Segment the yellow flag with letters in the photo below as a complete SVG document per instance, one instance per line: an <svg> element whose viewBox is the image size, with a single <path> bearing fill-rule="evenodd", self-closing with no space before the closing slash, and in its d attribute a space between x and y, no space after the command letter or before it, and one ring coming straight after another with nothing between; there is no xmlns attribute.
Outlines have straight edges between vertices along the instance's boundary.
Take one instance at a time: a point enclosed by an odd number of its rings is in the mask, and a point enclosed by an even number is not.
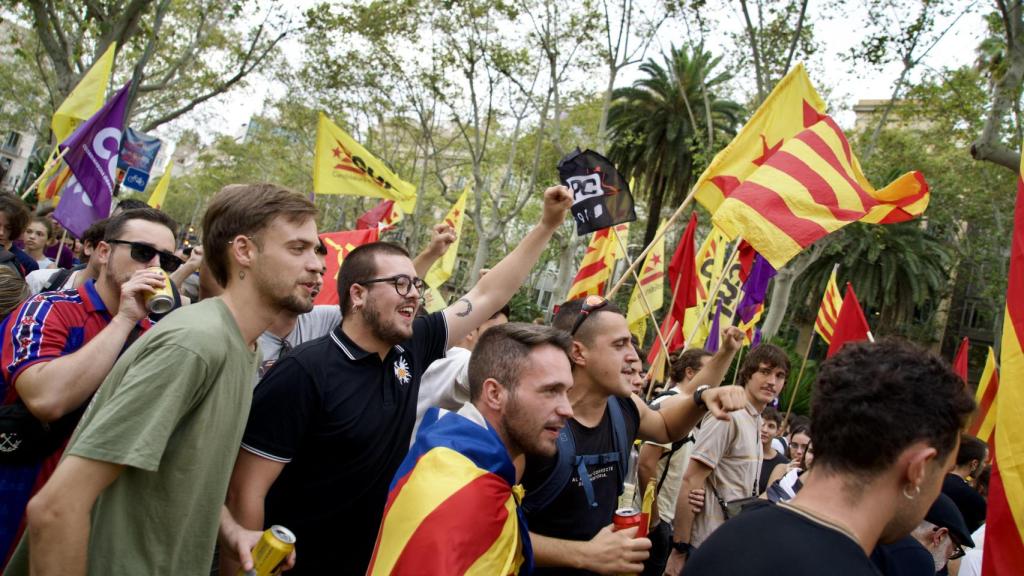
<svg viewBox="0 0 1024 576"><path fill-rule="evenodd" d="M687 309L683 330L684 338L690 336L699 321L700 325L691 341L686 343L687 347L696 347L703 346L709 332L709 322L699 317L709 297L709 293L714 287L722 273L726 258L727 237L713 226L711 231L695 256L695 266L698 276L696 305Z"/></svg>
<svg viewBox="0 0 1024 576"><path fill-rule="evenodd" d="M402 180L393 171L335 124L321 112L319 116L313 170L313 189L316 194L337 194L376 197L394 200L404 213L413 214L417 197L415 186Z"/></svg>
<svg viewBox="0 0 1024 576"><path fill-rule="evenodd" d="M465 216L465 207L468 195L471 189L468 184L463 192L449 211L444 220L445 224L452 228L456 236L455 240L440 259L434 262L424 279L425 283L432 288L439 289L453 274Z"/></svg>

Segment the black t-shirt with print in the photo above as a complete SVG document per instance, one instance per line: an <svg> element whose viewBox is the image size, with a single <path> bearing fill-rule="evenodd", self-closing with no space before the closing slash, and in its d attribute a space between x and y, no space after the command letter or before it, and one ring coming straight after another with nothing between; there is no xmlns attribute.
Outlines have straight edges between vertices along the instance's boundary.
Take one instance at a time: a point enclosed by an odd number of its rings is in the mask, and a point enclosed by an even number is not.
<svg viewBox="0 0 1024 576"><path fill-rule="evenodd" d="M415 319L412 338L392 348L382 362L381 356L361 350L339 327L326 336L303 344L281 359L256 387L242 448L254 454L286 465L265 499L264 526L280 524L296 534L297 564L289 574L364 574L369 563L392 479L408 451L415 418L420 378L429 364L444 355L448 330L441 312Z"/></svg>
<svg viewBox="0 0 1024 576"><path fill-rule="evenodd" d="M611 523L617 504L620 473L618 464L611 463L588 468L597 507L590 507L578 474L575 470L565 488L546 508L527 516L527 522L531 532L557 538L582 541L589 540L605 526ZM577 455L598 455L616 451L610 414L607 409L601 421L595 428L588 428L572 419L566 424L571 427ZM556 463L556 457L528 456L522 483L527 493L543 484ZM615 398L611 400L619 402L624 417L627 437L635 439L639 425L639 412L632 398ZM546 569L537 567L534 575L559 574L588 574L588 572L563 569Z"/></svg>
<svg viewBox="0 0 1024 576"><path fill-rule="evenodd" d="M683 576L818 576L826 574L830 576L880 576L878 571L858 543L850 536L835 527L789 505L764 502L750 506L737 516L725 522L697 549L693 551L683 570Z"/></svg>

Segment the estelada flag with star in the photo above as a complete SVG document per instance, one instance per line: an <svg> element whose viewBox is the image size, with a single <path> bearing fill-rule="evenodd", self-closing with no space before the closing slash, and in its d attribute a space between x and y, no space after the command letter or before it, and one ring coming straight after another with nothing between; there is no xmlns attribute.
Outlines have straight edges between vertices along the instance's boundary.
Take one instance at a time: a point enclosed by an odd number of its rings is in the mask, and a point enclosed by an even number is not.
<svg viewBox="0 0 1024 576"><path fill-rule="evenodd" d="M381 232L389 230L395 227L403 218L402 211L396 208L394 200L381 200L377 205L369 210L358 218L356 228L358 230L376 228Z"/></svg>
<svg viewBox="0 0 1024 576"><path fill-rule="evenodd" d="M339 295L337 289L337 280L339 271L345 257L358 246L378 241L379 233L377 227L363 230L333 232L320 234L320 238L327 250L325 261L326 270L321 291L314 300L314 304L337 305L339 301Z"/></svg>
<svg viewBox="0 0 1024 576"><path fill-rule="evenodd" d="M658 230L653 248L648 252L638 276L639 280L634 287L628 303L628 308L626 317L631 333L637 336L638 340L642 343L646 337L647 320L653 312L660 310L663 306L663 300L665 268L665 239L661 232L665 225L663 221Z"/></svg>
<svg viewBox="0 0 1024 576"><path fill-rule="evenodd" d="M573 195L572 213L576 222L577 234L581 236L599 230L623 223L635 221L636 217L633 200L628 183L607 158L589 149L581 152L578 148L561 159L557 167L561 182L571 190Z"/></svg>
<svg viewBox="0 0 1024 576"><path fill-rule="evenodd" d="M725 198L787 140L817 121L819 113L825 113L826 105L811 83L803 65L798 63L775 87L751 118L728 146L718 153L694 185L696 199L713 215Z"/></svg>
<svg viewBox="0 0 1024 576"><path fill-rule="evenodd" d="M348 135L321 112L319 116L313 170L313 189L316 194L337 194L376 197L394 200L406 215L414 212L417 195L414 185L404 181L381 161Z"/></svg>

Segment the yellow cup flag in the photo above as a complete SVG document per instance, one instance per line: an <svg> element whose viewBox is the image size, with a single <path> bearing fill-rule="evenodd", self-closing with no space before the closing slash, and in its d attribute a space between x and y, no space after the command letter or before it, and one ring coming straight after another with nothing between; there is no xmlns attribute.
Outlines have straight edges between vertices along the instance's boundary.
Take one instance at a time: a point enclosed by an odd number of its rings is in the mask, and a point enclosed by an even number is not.
<svg viewBox="0 0 1024 576"><path fill-rule="evenodd" d="M465 216L465 206L470 188L468 184L444 219L444 223L451 227L456 235L456 239L449 247L445 254L431 266L424 280L429 287L439 289L453 274Z"/></svg>
<svg viewBox="0 0 1024 576"><path fill-rule="evenodd" d="M663 221L658 230L660 236L645 258L642 268L638 274L639 282L635 285L628 304L627 317L631 332L642 342L646 333L646 321L650 314L661 309L663 305L663 300L665 269L665 235L660 235L665 225ZM650 311L646 308L645 303L650 306Z"/></svg>
<svg viewBox="0 0 1024 576"><path fill-rule="evenodd" d="M374 156L329 119L321 112L318 121L313 171L313 186L315 194L337 194L376 197L394 200L405 214L414 213L417 196L415 186L402 180L380 160Z"/></svg>
<svg viewBox="0 0 1024 576"><path fill-rule="evenodd" d="M74 130L80 122L89 118L101 108L105 100L105 96L113 65L116 43L112 42L104 53L95 62L55 112L51 122L51 128L58 142L65 140Z"/></svg>

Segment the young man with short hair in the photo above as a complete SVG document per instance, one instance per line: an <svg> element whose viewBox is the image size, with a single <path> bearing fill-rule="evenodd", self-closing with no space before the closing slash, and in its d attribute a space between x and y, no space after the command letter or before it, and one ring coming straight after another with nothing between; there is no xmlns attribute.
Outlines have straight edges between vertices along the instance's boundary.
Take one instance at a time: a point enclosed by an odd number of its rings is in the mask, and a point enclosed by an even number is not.
<svg viewBox="0 0 1024 576"><path fill-rule="evenodd" d="M752 349L743 360L737 379L742 385L745 397L745 407L730 414L732 418L726 421L705 417L701 424L683 480L680 494L687 495L693 490L704 489L706 504L700 512L695 514L686 498L678 498L676 506L672 547L666 569L667 573L678 573L684 565L689 550L697 548L729 518L729 503L758 496L758 477L762 462L762 448L760 440L761 411L781 393L789 368L788 355L779 347L769 344L763 344Z"/></svg>
<svg viewBox="0 0 1024 576"><path fill-rule="evenodd" d="M777 466L783 466L789 463L789 459L773 447L773 440L776 436L783 417L781 413L773 406L766 406L762 412L761 417L760 439L762 450L762 464L759 475L758 488L758 494L762 494L766 491L773 472Z"/></svg>
<svg viewBox="0 0 1024 576"><path fill-rule="evenodd" d="M686 576L717 576L722 574L811 576L826 572L832 576L878 576L868 556L878 543L890 543L902 538L918 526L939 493L944 475L953 465L960 431L976 406L968 390L949 364L923 348L896 340L847 344L840 352L822 364L812 391L811 413L815 459L802 489L791 502L765 506L747 511L721 526L693 555L686 565Z"/></svg>
<svg viewBox="0 0 1024 576"><path fill-rule="evenodd" d="M426 423L395 477L368 575L454 574L473 573L492 575L529 574L533 566L530 540L516 490L523 469L512 464L524 454L554 455L559 432L573 412L566 393L573 385L569 358L571 340L565 332L549 327L519 323L494 326L480 336L469 363L470 401L457 412L447 412L435 421ZM411 523L416 525L415 531L408 530Z"/></svg>
<svg viewBox="0 0 1024 576"><path fill-rule="evenodd" d="M552 457L528 457L523 483L527 494L524 504L531 529L531 537L538 566L536 574L639 573L651 547L648 538L636 538L636 529L614 532L611 522L628 468L628 451L636 438L670 444L685 437L707 408L718 417L727 418L726 412L740 408L746 401L741 390L728 387L717 388L742 340L742 332L732 327L723 332L723 348L680 394L664 400L659 410L652 410L629 388L637 356L625 317L615 304L598 296L563 303L552 324L573 336L572 360L574 385L570 392L574 416L562 431L566 441L559 441L559 454Z"/></svg>
<svg viewBox="0 0 1024 576"><path fill-rule="evenodd" d="M225 289L223 295L175 311L137 341L114 366L86 412L53 476L28 505L28 530L8 568L8 575L36 574L207 574L220 524L220 537L248 569L252 566L249 550L259 539L260 532L242 530L221 508L249 406L257 362L256 339L283 308L306 308L312 297L312 280L321 268L314 251L317 241L314 205L302 195L270 184L227 186L212 199L203 220L205 262ZM130 303L144 311L140 288ZM113 251L141 249L126 240ZM117 233L112 224L107 235Z"/></svg>

